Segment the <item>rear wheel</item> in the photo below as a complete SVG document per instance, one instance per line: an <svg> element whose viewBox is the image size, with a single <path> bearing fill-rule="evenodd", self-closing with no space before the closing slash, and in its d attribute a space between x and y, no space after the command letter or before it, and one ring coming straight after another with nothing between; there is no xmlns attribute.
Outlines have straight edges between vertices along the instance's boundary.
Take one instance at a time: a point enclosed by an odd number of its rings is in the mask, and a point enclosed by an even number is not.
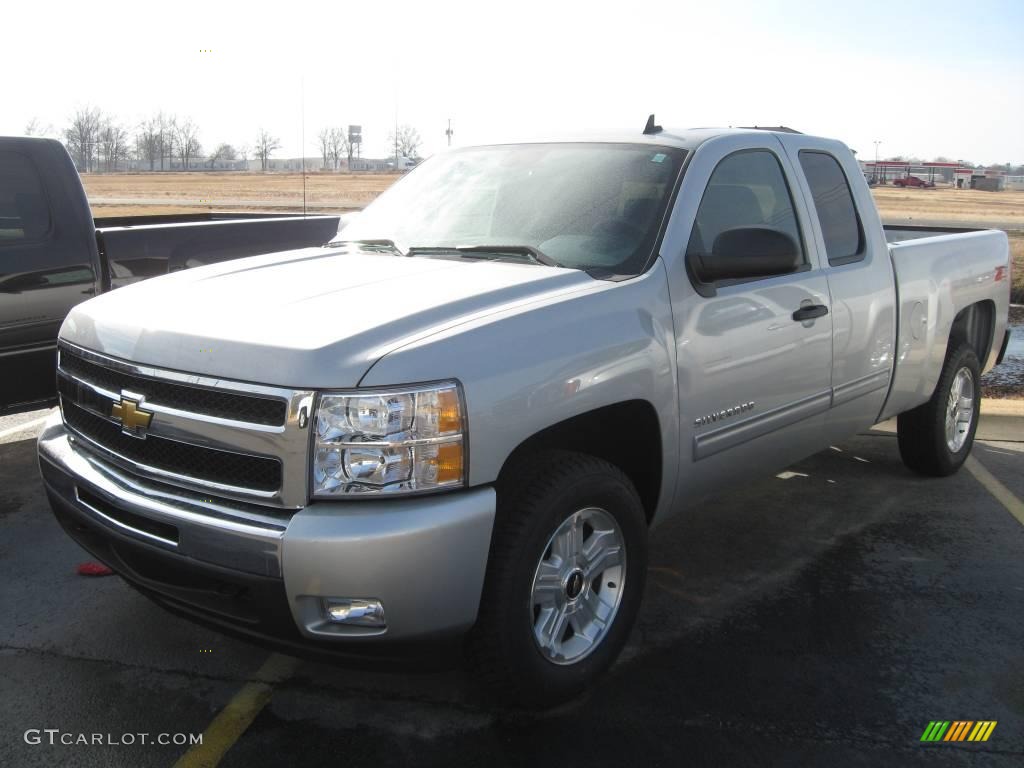
<svg viewBox="0 0 1024 768"><path fill-rule="evenodd" d="M898 416L898 435L901 457L907 466L917 472L931 476L947 476L957 471L970 453L977 428L980 412L980 365L973 349L968 343L960 343L947 357L934 393L928 402Z"/></svg>
<svg viewBox="0 0 1024 768"><path fill-rule="evenodd" d="M561 451L544 452L522 467L499 491L499 508L478 620L469 637L470 658L489 695L503 702L542 707L558 704L581 692L610 666L624 646L641 601L646 571L646 520L638 494L629 479L615 466L594 457Z"/></svg>

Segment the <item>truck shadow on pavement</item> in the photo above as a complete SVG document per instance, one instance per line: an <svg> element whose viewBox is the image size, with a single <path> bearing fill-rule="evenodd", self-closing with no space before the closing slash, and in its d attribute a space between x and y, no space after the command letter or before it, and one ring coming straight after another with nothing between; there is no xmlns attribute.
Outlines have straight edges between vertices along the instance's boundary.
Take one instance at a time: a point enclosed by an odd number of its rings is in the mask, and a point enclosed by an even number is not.
<svg viewBox="0 0 1024 768"><path fill-rule="evenodd" d="M982 717L1001 720L999 750L1023 750L1024 692L1024 562L1024 531L966 472L941 480L921 479L902 468L894 437L869 433L796 464L787 472L695 506L657 529L645 598L631 641L610 675L582 698L545 714L492 710L462 669L418 675L396 674L308 662L274 688L272 700L225 758L224 765L262 765L288 753L308 763L336 759L341 749L347 764L521 764L534 760L634 764L639 760L677 764L684 748L697 764L763 763L800 753L802 762L858 759L877 764L905 764L929 718ZM2 622L5 652L48 654L44 669L61 669L61 686L95 686L96 674L147 678L137 695L162 701L161 710L204 722L224 705L224 697L259 666L266 652L192 625L151 605L116 578L87 580L73 575L75 564L86 557L61 531L48 511L35 465L34 440L0 445L0 516L9 532L0 548L0 569L12 610ZM127 688L108 716L133 723L155 717ZM81 716L64 708L84 705L85 695L39 706L54 722ZM70 612L66 631L41 619L59 611Z"/></svg>

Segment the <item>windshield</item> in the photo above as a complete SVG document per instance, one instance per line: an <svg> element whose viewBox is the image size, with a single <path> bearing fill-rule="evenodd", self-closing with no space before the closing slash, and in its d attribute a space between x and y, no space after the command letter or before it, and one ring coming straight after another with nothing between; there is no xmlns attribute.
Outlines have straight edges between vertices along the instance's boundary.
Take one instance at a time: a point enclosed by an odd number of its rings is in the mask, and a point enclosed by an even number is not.
<svg viewBox="0 0 1024 768"><path fill-rule="evenodd" d="M430 159L374 201L339 234L337 241L391 241L401 250L464 246L523 246L534 249L561 266L633 275L643 269L655 244L661 222L686 151L674 148L629 144L563 143L492 146L452 151Z"/></svg>

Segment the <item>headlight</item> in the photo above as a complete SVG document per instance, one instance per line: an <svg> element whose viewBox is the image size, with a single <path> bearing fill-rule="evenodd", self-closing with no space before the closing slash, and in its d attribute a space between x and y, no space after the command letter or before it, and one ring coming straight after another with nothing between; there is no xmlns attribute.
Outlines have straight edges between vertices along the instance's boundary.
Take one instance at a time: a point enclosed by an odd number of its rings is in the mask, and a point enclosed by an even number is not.
<svg viewBox="0 0 1024 768"><path fill-rule="evenodd" d="M352 391L345 393L325 393L320 396L315 422L315 444L313 458L313 495L320 498L360 494L388 494L429 490L461 486L464 480L464 418L458 384L453 381L432 385L374 391Z"/></svg>

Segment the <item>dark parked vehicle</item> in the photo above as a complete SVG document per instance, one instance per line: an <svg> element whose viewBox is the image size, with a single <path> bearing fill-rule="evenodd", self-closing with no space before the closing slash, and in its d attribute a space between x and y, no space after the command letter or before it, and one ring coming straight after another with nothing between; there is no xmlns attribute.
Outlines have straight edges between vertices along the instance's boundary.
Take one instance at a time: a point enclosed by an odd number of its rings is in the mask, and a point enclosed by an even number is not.
<svg viewBox="0 0 1024 768"><path fill-rule="evenodd" d="M71 307L95 295L154 276L192 267L247 256L324 244L338 233L339 217L250 214L203 214L127 217L94 220L76 168L63 146L56 140L0 137L0 373L0 413L42 406L56 400L56 343L58 331Z"/></svg>

